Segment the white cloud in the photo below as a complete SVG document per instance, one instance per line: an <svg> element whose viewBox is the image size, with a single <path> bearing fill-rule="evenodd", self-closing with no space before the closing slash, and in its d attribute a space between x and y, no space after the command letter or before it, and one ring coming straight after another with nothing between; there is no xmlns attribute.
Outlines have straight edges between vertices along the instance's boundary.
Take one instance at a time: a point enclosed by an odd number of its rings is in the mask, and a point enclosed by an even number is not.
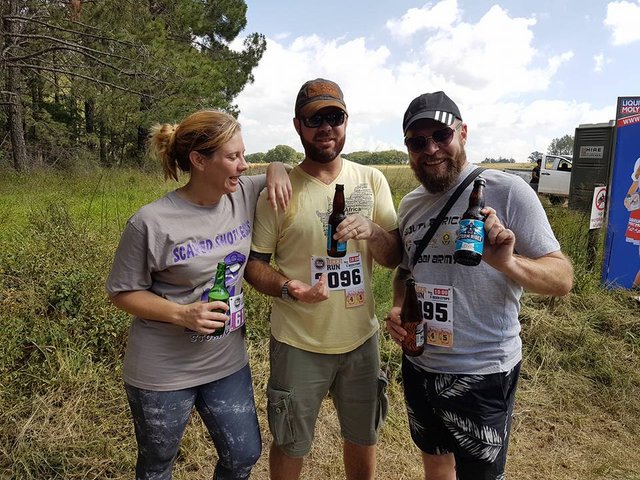
<svg viewBox="0 0 640 480"><path fill-rule="evenodd" d="M436 4L409 10L399 19L388 20L387 27L396 37L371 39L342 37L326 39L317 35L289 38L284 41L269 38L266 53L254 72L255 83L247 86L237 101L248 153L268 150L278 144L286 144L300 151L301 146L292 124L294 99L301 84L310 78L323 77L337 81L344 90L349 116L345 153L361 150L403 149L401 123L404 111L410 100L421 93L443 89L456 101L469 128L468 156L471 161L480 162L486 157L512 157L522 162L534 150L545 151L552 139L573 133L578 123L607 121L612 113L595 112L588 104L557 100L547 101L539 99L558 81L558 72L574 58L573 51L557 51L545 56L537 49L533 29L537 21L535 17L512 17L500 6L494 5L475 23L464 22L456 0L444 0Z"/></svg>
<svg viewBox="0 0 640 480"><path fill-rule="evenodd" d="M626 45L640 40L640 30L638 26L640 23L640 2L620 1L616 2L610 2L607 6L607 14L603 24L612 29L612 43L615 45Z"/></svg>
<svg viewBox="0 0 640 480"><path fill-rule="evenodd" d="M399 19L392 19L386 22L386 26L393 36L403 38L411 36L420 30L429 29L447 30L452 25L459 20L461 12L458 8L457 4L457 0L444 0L433 6L428 4L421 8L411 8Z"/></svg>
<svg viewBox="0 0 640 480"><path fill-rule="evenodd" d="M603 71L603 67L606 62L606 60L603 53L601 53L593 56L594 62L594 72L601 72Z"/></svg>

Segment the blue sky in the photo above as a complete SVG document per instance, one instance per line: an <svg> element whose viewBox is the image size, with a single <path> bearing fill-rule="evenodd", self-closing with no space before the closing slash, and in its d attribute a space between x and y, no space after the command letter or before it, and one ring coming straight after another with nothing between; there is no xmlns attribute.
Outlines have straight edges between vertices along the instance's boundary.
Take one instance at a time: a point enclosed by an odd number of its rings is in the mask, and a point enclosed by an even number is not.
<svg viewBox="0 0 640 480"><path fill-rule="evenodd" d="M429 2L352 0L313 2L286 0L248 0L246 35L257 31L267 36L267 51L254 72L255 80L237 98L247 153L264 152L281 143L303 150L292 124L294 98L302 82L321 76L339 82L344 92L350 119L344 151L402 149L401 117L412 98L424 92L444 90L458 105L469 132L467 155L473 163L488 157L510 157L524 162L532 151L546 152L551 140L574 132L579 124L607 122L615 117L616 97L640 94L640 0L540 0L533 2L522 0L445 0Z"/></svg>

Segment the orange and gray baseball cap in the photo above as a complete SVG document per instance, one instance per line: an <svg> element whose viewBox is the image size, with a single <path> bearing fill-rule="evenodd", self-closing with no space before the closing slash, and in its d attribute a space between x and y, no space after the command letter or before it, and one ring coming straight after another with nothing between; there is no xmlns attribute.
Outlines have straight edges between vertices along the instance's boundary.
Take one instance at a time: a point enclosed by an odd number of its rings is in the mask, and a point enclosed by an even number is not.
<svg viewBox="0 0 640 480"><path fill-rule="evenodd" d="M295 117L308 117L312 116L319 110L326 107L338 107L346 113L346 107L342 90L335 82L321 78L318 78L304 83L300 89L297 96L295 106Z"/></svg>
<svg viewBox="0 0 640 480"><path fill-rule="evenodd" d="M418 120L425 119L432 119L450 127L455 122L456 118L462 120L458 107L444 92L439 91L432 93L426 93L419 96L412 100L404 115L403 124L403 132L406 134L411 125Z"/></svg>

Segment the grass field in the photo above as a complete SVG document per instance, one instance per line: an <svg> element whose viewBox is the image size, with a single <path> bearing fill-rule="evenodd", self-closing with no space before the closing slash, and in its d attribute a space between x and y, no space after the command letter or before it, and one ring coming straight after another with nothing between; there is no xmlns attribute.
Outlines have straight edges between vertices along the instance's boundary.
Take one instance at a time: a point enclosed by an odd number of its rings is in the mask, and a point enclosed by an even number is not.
<svg viewBox="0 0 640 480"><path fill-rule="evenodd" d="M125 220L141 206L176 186L162 181L160 174L117 170L76 177L49 171L20 176L10 171L0 171L0 322L0 479L132 479L136 447L120 374L129 318L110 305L102 288ZM600 249L593 268L587 240L586 218L564 208L545 205L557 236L576 267L576 286L569 296L557 299L525 293L521 314L524 357L508 463L508 478L544 480L640 479L640 308L628 292L603 290L599 284ZM420 455L410 441L399 379L400 350L383 334L380 353L390 379L390 410L378 451L378 479L421 479ZM267 479L267 450L271 438L265 421L269 299L247 290L248 343L265 449L252 478ZM337 420L329 403L325 404L318 423L315 444L302 473L305 479L344 478ZM193 418L183 441L173 477L179 480L212 478L215 451L197 417ZM396 202L417 183L407 167L380 167L389 180ZM374 285L379 319L389 310L391 271L376 267Z"/></svg>

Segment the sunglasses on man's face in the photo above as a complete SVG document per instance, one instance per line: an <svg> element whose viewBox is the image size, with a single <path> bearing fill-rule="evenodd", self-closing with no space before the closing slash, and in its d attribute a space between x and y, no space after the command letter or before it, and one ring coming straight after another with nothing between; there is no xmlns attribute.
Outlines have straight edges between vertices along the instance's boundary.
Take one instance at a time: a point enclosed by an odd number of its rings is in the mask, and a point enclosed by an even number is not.
<svg viewBox="0 0 640 480"><path fill-rule="evenodd" d="M430 136L425 136L405 137L404 142L408 149L413 153L419 153L423 151L427 148L430 139L439 147L444 147L449 145L454 137L455 131L459 128L461 124L459 124L454 128L447 127L436 131Z"/></svg>
<svg viewBox="0 0 640 480"><path fill-rule="evenodd" d="M339 111L341 112L335 112L323 114L316 114L312 116L307 118L303 116L302 120L305 126L309 128L318 128L326 121L330 127L335 127L339 126L343 124L346 116L345 112Z"/></svg>

